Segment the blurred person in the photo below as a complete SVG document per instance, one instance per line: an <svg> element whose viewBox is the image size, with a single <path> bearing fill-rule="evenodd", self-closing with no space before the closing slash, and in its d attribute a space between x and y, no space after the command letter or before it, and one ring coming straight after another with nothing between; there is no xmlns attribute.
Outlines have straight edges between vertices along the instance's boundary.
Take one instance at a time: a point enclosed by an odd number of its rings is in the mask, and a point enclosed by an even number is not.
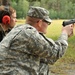
<svg viewBox="0 0 75 75"><path fill-rule="evenodd" d="M1 5L0 8L0 43L2 40L11 29L15 26L17 21L16 18L16 10L14 9L10 6L5 6Z"/></svg>
<svg viewBox="0 0 75 75"><path fill-rule="evenodd" d="M46 8L38 7L30 7L29 11L28 11L26 20L26 24L22 25L19 25L13 28L6 36L1 42L0 45L0 74L3 75L7 75L5 74L10 75L50 75L49 71L49 67L48 64L54 64L57 60L63 56L68 46L68 41L67 43L68 37L69 37L73 35L73 30L74 26L71 24L72 25L68 25L64 27L62 27L62 31L60 37L59 36L58 40L54 41L50 38L48 38L45 36L43 35L47 33L47 29L48 27L51 23L51 19L49 18L49 14L48 10L44 9Z"/></svg>

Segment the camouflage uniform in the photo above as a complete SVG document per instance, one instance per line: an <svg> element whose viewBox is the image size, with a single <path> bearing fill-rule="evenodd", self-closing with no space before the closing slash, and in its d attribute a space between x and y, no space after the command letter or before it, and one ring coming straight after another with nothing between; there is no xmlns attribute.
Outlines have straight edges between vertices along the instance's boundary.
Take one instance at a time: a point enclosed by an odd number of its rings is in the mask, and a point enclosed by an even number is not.
<svg viewBox="0 0 75 75"><path fill-rule="evenodd" d="M0 24L0 42L1 42L3 38L4 38L6 34L10 32L10 29L9 29L6 31L5 32L1 26Z"/></svg>
<svg viewBox="0 0 75 75"><path fill-rule="evenodd" d="M0 24L0 42L1 42L5 35L5 34Z"/></svg>
<svg viewBox="0 0 75 75"><path fill-rule="evenodd" d="M52 64L58 60L64 53L65 52L68 45L67 40L68 36L67 35L62 33L58 40L55 42L51 39L46 37L41 33L40 33L32 26L28 24L24 24L26 25L20 25L15 27L10 31L2 41L0 44L0 75L50 75L49 73L49 69L48 64Z"/></svg>
<svg viewBox="0 0 75 75"><path fill-rule="evenodd" d="M43 71L40 65L40 59L45 59L45 62L52 64L64 54L65 50L67 47L68 46L67 41L67 35L63 34L61 35L59 39L55 42L53 40L49 39L48 39L40 34L39 34L37 30L31 26L26 24L27 25L23 25L13 28L11 32L7 34L7 35L0 44L0 75L5 75L3 74L12 75L48 75L46 74L40 74L40 70L41 72L45 72L47 71ZM46 70L46 67L45 68Z"/></svg>

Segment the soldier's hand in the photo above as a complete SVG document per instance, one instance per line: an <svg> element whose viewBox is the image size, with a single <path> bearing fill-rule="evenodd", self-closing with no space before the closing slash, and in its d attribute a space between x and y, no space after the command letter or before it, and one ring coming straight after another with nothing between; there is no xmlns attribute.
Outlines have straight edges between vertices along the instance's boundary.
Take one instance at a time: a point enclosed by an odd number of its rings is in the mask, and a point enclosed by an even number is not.
<svg viewBox="0 0 75 75"><path fill-rule="evenodd" d="M71 25L68 25L62 28L62 32L68 35L68 37L72 36L73 34L74 24L69 24Z"/></svg>

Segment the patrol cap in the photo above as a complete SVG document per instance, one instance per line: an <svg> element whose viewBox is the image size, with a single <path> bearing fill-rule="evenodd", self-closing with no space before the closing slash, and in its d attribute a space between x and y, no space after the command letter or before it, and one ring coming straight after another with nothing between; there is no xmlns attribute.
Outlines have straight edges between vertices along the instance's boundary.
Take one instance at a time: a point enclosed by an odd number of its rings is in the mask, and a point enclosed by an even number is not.
<svg viewBox="0 0 75 75"><path fill-rule="evenodd" d="M51 23L51 19L49 17L49 11L44 8L40 7L35 7L31 6L27 14L27 16L37 18L42 19L46 21Z"/></svg>

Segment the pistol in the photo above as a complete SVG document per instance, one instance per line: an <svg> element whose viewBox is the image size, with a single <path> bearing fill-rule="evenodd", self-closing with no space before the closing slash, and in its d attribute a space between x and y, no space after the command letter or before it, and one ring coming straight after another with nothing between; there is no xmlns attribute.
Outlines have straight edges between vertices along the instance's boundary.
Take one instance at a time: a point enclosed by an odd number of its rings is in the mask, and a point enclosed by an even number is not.
<svg viewBox="0 0 75 75"><path fill-rule="evenodd" d="M70 24L74 24L75 23L75 19L72 19L68 21L63 21L62 25L65 26Z"/></svg>

